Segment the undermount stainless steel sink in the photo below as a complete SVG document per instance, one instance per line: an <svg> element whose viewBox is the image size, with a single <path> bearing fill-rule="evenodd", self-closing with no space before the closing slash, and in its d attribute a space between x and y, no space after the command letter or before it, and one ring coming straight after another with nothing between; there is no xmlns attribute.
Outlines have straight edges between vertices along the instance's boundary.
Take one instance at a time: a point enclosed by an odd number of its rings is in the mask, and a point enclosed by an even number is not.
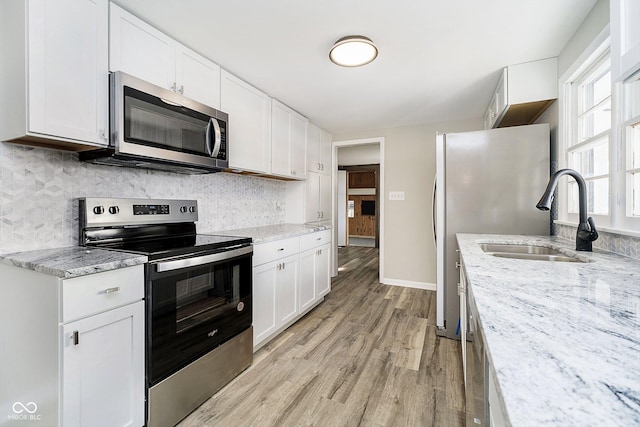
<svg viewBox="0 0 640 427"><path fill-rule="evenodd" d="M551 248L542 246L522 244L508 244L486 243L480 243L479 246L484 252L495 257L516 259L529 260L551 261L560 262L584 262L577 258L564 254L558 250Z"/></svg>

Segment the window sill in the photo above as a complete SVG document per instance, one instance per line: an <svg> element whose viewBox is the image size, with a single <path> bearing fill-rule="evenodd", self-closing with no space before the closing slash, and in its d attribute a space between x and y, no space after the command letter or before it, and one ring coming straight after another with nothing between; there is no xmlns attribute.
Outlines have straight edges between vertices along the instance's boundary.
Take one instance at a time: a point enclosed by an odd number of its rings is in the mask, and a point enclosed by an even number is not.
<svg viewBox="0 0 640 427"><path fill-rule="evenodd" d="M640 237L640 231L631 230L625 229L618 229L606 226L598 226L596 221L596 227L598 231L601 231L625 236L636 237ZM577 227L577 222L568 221L560 220L554 220L554 223L562 225L569 226Z"/></svg>

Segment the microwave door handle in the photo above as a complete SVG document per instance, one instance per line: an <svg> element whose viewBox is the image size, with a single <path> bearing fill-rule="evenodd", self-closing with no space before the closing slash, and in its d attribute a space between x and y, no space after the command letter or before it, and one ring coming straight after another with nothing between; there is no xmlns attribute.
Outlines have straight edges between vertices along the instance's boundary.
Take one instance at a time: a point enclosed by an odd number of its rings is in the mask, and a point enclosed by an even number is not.
<svg viewBox="0 0 640 427"><path fill-rule="evenodd" d="M209 156L213 157L212 141L211 132L213 125L212 123L216 120L212 118L211 117L207 125L206 130L205 140L207 153Z"/></svg>
<svg viewBox="0 0 640 427"><path fill-rule="evenodd" d="M210 121L210 125L212 122L215 133L215 143L212 151L211 154L212 157L217 158L218 155L220 150L221 144L221 129L218 122L215 118L211 118Z"/></svg>

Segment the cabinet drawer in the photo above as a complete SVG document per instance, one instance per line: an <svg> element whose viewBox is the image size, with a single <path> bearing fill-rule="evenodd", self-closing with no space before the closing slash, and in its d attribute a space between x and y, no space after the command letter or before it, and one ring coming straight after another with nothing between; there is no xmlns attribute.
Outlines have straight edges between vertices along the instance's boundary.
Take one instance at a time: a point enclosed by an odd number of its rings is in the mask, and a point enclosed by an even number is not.
<svg viewBox="0 0 640 427"><path fill-rule="evenodd" d="M288 256L297 254L299 251L299 237L294 237L292 238L285 239L254 245L253 264L255 266L259 265Z"/></svg>
<svg viewBox="0 0 640 427"><path fill-rule="evenodd" d="M326 244L331 242L331 230L325 230L316 232L304 235L300 237L300 251L302 252L312 248Z"/></svg>
<svg viewBox="0 0 640 427"><path fill-rule="evenodd" d="M127 304L144 298L144 265L119 269L70 279L62 280L62 319L63 323Z"/></svg>

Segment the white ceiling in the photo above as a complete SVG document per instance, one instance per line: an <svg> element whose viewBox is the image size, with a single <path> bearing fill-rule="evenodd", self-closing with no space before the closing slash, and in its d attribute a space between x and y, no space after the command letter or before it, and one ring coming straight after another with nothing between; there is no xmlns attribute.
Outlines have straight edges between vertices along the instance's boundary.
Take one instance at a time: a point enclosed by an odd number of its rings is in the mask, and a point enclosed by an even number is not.
<svg viewBox="0 0 640 427"><path fill-rule="evenodd" d="M366 130L482 117L498 80L500 68L508 65L557 56L595 4L596 0L228 0L115 0L122 6L266 93L288 105L331 133ZM380 54L372 64L358 68L341 68L328 61L328 50L338 38L351 34L366 35L377 44Z"/></svg>

